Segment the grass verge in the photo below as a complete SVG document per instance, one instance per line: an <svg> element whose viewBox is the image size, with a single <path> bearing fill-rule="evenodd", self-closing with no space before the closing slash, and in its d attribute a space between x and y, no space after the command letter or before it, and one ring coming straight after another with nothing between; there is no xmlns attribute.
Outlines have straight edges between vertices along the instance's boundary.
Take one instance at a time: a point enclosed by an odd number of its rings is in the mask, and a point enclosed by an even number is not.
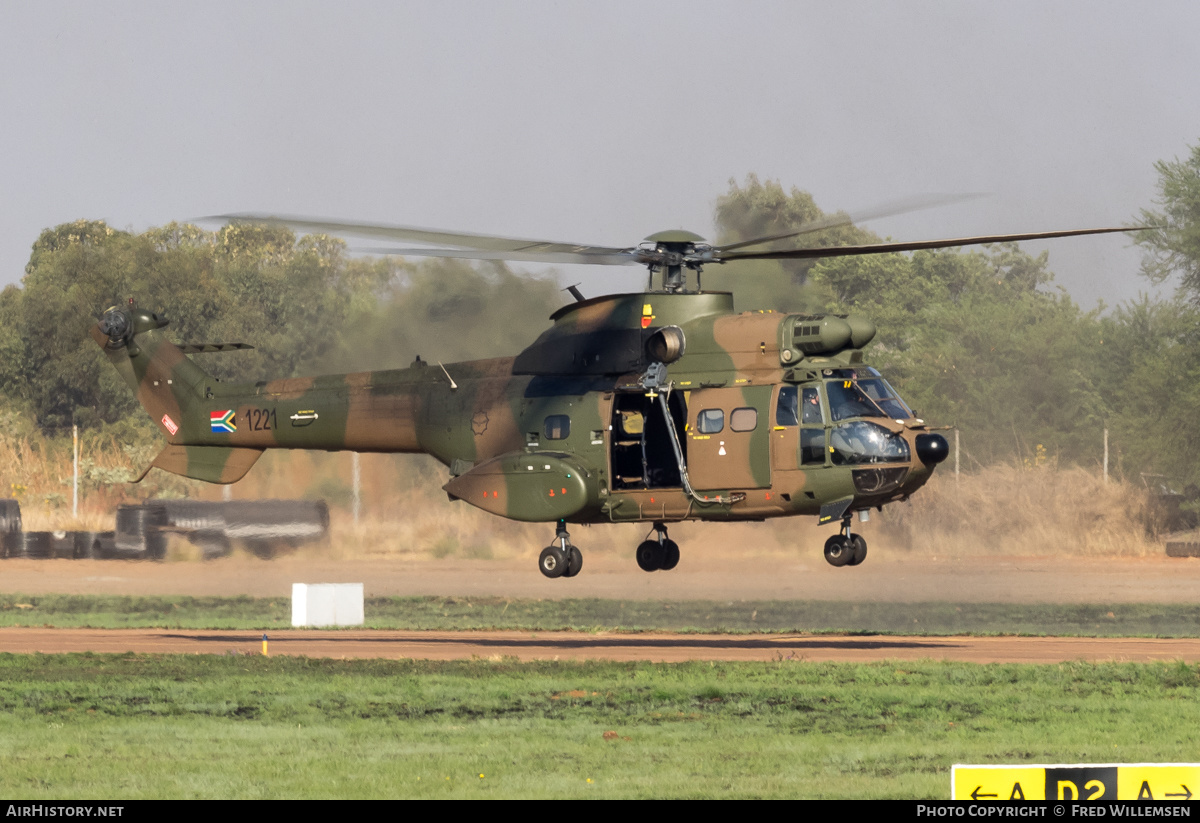
<svg viewBox="0 0 1200 823"><path fill-rule="evenodd" d="M946 798L953 763L1161 762L1194 760L1194 729L1200 726L1200 671L1186 664L1068 664L1037 666L944 663L814 664L800 662L655 664L484 661L347 661L237 656L0 655L0 793L11 798L551 798L721 797Z"/></svg>
<svg viewBox="0 0 1200 823"><path fill-rule="evenodd" d="M366 627L395 629L646 630L751 632L774 631L840 632L895 634L1009 634L1075 636L1200 636L1200 607L1186 604L1104 604L850 603L822 601L630 601L590 599L552 600L494 598L399 597L366 599ZM152 597L0 594L0 626L120 627L266 630L290 626L290 601L286 598Z"/></svg>

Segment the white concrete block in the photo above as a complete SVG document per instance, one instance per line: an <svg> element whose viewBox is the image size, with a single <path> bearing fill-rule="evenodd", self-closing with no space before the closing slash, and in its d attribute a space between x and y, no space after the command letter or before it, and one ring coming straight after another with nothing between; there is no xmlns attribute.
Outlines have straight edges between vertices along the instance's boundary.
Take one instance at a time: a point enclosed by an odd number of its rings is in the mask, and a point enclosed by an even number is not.
<svg viewBox="0 0 1200 823"><path fill-rule="evenodd" d="M294 583L292 593L292 627L351 626L364 624L363 583L323 584Z"/></svg>

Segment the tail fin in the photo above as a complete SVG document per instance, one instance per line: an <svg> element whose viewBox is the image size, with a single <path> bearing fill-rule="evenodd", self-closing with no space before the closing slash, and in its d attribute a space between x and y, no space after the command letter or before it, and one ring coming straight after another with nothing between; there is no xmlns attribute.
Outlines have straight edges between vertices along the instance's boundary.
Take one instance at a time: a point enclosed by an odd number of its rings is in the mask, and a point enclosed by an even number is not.
<svg viewBox="0 0 1200 823"><path fill-rule="evenodd" d="M204 431L204 398L215 380L187 357L179 347L169 341L161 331L168 322L155 313L135 308L124 309L115 307L107 310L101 320L90 330L92 335L172 445L195 443Z"/></svg>
<svg viewBox="0 0 1200 823"><path fill-rule="evenodd" d="M131 307L127 310L111 307L91 330L91 335L102 348L154 421L167 436L169 444L134 482L142 480L151 468L158 468L177 474L214 483L232 483L244 476L262 453L262 449L200 445L202 435L207 433L209 420L206 409L214 379L184 355L188 351L219 351L252 348L243 344L203 344L181 347L167 340L161 330L168 322L155 313Z"/></svg>

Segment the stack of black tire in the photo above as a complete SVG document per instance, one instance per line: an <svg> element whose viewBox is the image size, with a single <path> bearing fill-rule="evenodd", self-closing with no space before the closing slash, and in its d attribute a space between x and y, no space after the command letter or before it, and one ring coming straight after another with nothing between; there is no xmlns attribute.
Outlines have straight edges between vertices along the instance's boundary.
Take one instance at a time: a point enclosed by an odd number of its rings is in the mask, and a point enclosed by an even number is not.
<svg viewBox="0 0 1200 823"><path fill-rule="evenodd" d="M11 499L0 500L0 557L10 558L127 559L161 560L165 556L168 536L176 534L199 546L206 560L230 554L235 541L260 557L269 558L279 549L321 540L327 535L329 524L328 508L323 501L287 500L264 500L217 502L184 500L147 500L137 505L120 505L116 511L116 531L101 532L83 531L23 532L19 502Z"/></svg>
<svg viewBox="0 0 1200 823"><path fill-rule="evenodd" d="M12 499L0 499L0 558L57 558L78 559L92 557L99 533L90 531L23 531L19 501Z"/></svg>

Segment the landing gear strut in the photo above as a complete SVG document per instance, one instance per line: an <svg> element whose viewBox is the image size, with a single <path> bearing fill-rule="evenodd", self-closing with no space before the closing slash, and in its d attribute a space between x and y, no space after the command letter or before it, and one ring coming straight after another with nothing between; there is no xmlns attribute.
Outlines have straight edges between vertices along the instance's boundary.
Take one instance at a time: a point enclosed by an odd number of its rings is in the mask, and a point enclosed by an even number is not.
<svg viewBox="0 0 1200 823"><path fill-rule="evenodd" d="M824 552L827 562L836 567L849 565L853 566L861 564L865 560L867 553L867 545L865 539L860 535L851 533L851 515L846 515L842 522L841 533L830 537L825 543Z"/></svg>
<svg viewBox="0 0 1200 823"><path fill-rule="evenodd" d="M582 568L583 559L580 549L572 544L564 521L559 521L554 542L542 551L539 558L539 569L545 577L551 578L576 576Z"/></svg>
<svg viewBox="0 0 1200 823"><path fill-rule="evenodd" d="M656 533L656 539L647 539L638 546L636 552L636 559L639 567L644 571L651 572L658 570L666 571L675 568L679 561L680 555L679 547L675 541L669 539L666 526L661 522L655 522L653 528Z"/></svg>

